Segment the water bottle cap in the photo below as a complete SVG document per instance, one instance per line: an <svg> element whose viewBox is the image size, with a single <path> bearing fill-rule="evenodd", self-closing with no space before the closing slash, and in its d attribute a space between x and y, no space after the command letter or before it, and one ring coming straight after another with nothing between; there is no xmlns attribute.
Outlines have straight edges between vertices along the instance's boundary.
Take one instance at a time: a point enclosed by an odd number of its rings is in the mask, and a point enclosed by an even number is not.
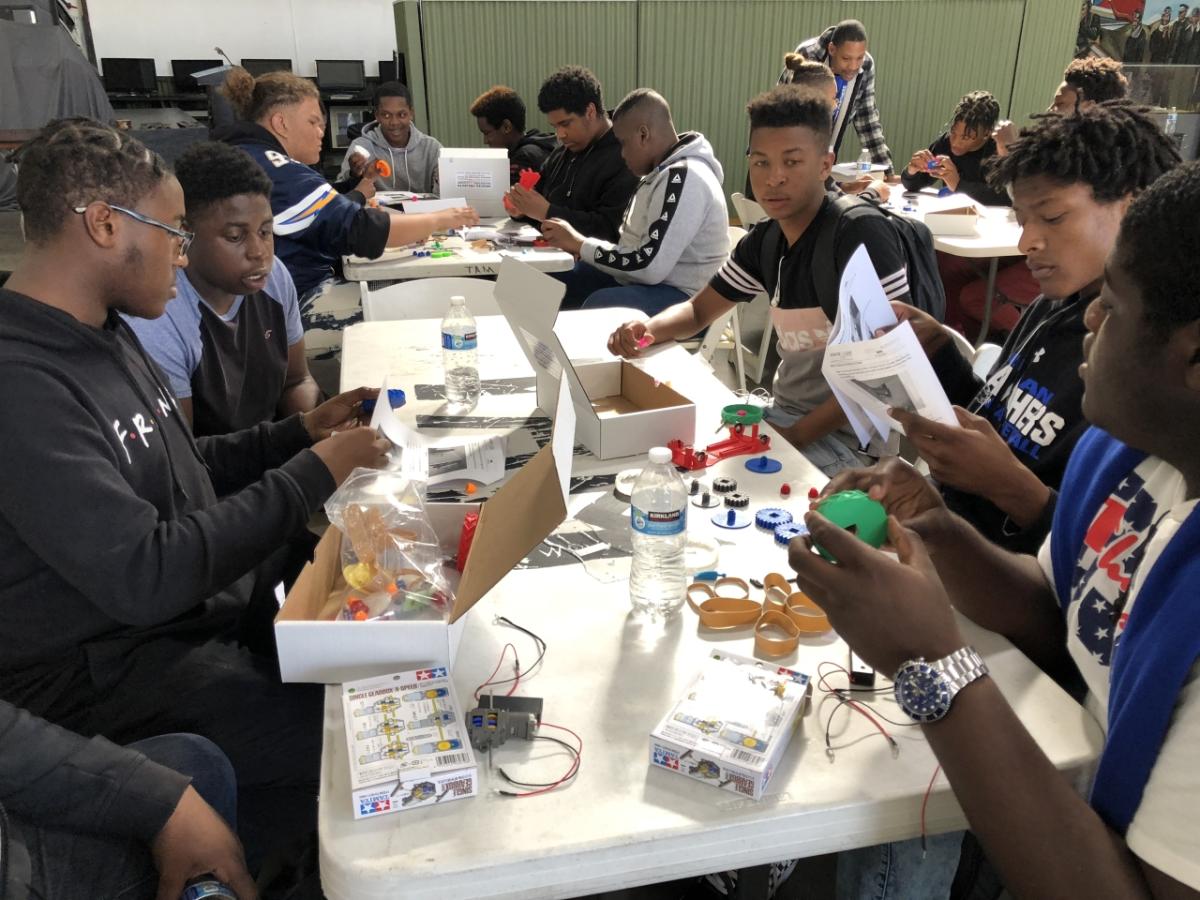
<svg viewBox="0 0 1200 900"><path fill-rule="evenodd" d="M649 463L656 465L670 464L672 460L672 455L670 450L665 447L654 447L649 452Z"/></svg>
<svg viewBox="0 0 1200 900"><path fill-rule="evenodd" d="M465 306L466 301L464 296L459 295L455 295L450 298L450 302L452 306Z"/></svg>

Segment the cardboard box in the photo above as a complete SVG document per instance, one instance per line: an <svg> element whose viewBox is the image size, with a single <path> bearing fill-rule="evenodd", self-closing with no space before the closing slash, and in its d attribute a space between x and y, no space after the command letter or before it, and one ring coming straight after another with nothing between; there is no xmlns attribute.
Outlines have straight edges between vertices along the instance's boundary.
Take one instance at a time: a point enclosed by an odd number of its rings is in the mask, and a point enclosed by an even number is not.
<svg viewBox="0 0 1200 900"><path fill-rule="evenodd" d="M666 384L657 381L635 364L616 358L571 362L553 328L565 290L563 283L517 260L506 257L500 268L494 295L536 374L538 406L547 411L555 408L559 382L565 378L570 387L575 406L577 439L599 459L613 459L645 453L651 448L679 438L690 444L695 438L695 405Z"/></svg>
<svg viewBox="0 0 1200 900"><path fill-rule="evenodd" d="M556 419L552 440L483 504L431 503L425 507L445 558L456 554L463 517L470 511L480 515L468 561L462 573L446 571L455 593L449 621L339 621L340 599L330 595L345 586L341 568L341 533L331 525L318 544L313 559L298 576L274 622L281 677L284 682L339 683L385 672L426 667L448 667L453 665L467 612L565 519L574 439L573 405L567 383L563 380L556 405ZM377 414L384 418L392 412L387 404L377 404Z"/></svg>
<svg viewBox="0 0 1200 900"><path fill-rule="evenodd" d="M967 236L977 234L978 212L973 205L946 209L925 213L924 222L933 234L945 236Z"/></svg>
<svg viewBox="0 0 1200 900"><path fill-rule="evenodd" d="M478 791L478 768L447 668L433 667L349 683L342 686L343 711L348 752L353 813L357 819L475 796Z"/></svg>
<svg viewBox="0 0 1200 900"><path fill-rule="evenodd" d="M714 650L682 699L676 703L650 734L650 764L757 800L761 798L806 710L811 689L809 676L793 670Z"/></svg>

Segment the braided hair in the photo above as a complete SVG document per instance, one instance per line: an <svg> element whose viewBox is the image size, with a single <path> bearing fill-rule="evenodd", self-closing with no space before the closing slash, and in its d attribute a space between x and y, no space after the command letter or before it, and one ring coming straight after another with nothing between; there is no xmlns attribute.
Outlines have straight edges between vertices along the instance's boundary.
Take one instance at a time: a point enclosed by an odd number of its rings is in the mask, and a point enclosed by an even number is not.
<svg viewBox="0 0 1200 900"><path fill-rule="evenodd" d="M826 64L809 60L797 53L787 53L784 59L785 68L790 74L789 83L797 86L828 90L835 82L834 74Z"/></svg>
<svg viewBox="0 0 1200 900"><path fill-rule="evenodd" d="M963 96L955 107L951 123L962 122L965 133L977 135L990 135L1000 117L1000 105L991 93L986 91L972 91Z"/></svg>
<svg viewBox="0 0 1200 900"><path fill-rule="evenodd" d="M1108 203L1141 191L1180 162L1180 154L1175 144L1142 109L1120 102L1108 102L1065 116L1046 114L1036 116L1033 126L1022 129L1019 139L1010 146L1008 154L989 160L989 182L998 189L1006 188L1019 179L1043 176L1061 184L1088 183L1097 202Z"/></svg>
<svg viewBox="0 0 1200 900"><path fill-rule="evenodd" d="M26 239L35 244L45 243L56 236L73 208L101 201L132 208L161 184L170 173L162 158L128 134L91 119L76 117L51 121L29 142L21 148L17 184L17 204L22 213Z"/></svg>
<svg viewBox="0 0 1200 900"><path fill-rule="evenodd" d="M1193 251L1200 239L1200 225L1195 214L1196 205L1200 202L1200 163L1189 162L1165 174L1132 203L1122 220L1118 244L1123 265L1140 291L1146 318L1154 335L1164 341L1178 327L1200 319L1200 256ZM1179 248L1178 252L1164 252L1171 247Z"/></svg>
<svg viewBox="0 0 1200 900"><path fill-rule="evenodd" d="M259 195L269 199L273 184L263 169L246 153L238 148L225 143L205 141L189 146L176 162L175 173L184 192L187 216L193 218L215 203L238 195Z"/></svg>
<svg viewBox="0 0 1200 900"><path fill-rule="evenodd" d="M1071 61L1064 73L1064 82L1078 92L1081 100L1100 102L1125 99L1128 81L1122 73L1122 62L1109 58L1090 57Z"/></svg>
<svg viewBox="0 0 1200 900"><path fill-rule="evenodd" d="M235 66L228 73L220 90L230 102L240 120L259 123L278 107L295 105L309 98L320 100L319 90L311 81L288 72L270 72L256 78L241 66Z"/></svg>

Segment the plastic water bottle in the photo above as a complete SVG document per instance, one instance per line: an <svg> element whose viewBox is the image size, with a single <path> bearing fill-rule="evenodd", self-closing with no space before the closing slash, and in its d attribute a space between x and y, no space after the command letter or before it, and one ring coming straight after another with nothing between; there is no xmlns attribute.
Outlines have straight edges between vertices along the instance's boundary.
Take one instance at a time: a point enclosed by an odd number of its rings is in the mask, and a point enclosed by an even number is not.
<svg viewBox="0 0 1200 900"><path fill-rule="evenodd" d="M203 875L188 881L179 900L238 900L237 895L226 885L210 875Z"/></svg>
<svg viewBox="0 0 1200 900"><path fill-rule="evenodd" d="M859 155L856 168L859 176L870 175L872 168L872 158L869 150L864 148Z"/></svg>
<svg viewBox="0 0 1200 900"><path fill-rule="evenodd" d="M1172 106L1166 117L1164 132L1167 135L1173 135L1176 133L1178 117L1177 107Z"/></svg>
<svg viewBox="0 0 1200 900"><path fill-rule="evenodd" d="M470 410L477 404L480 392L480 384L477 363L477 334L476 323L466 306L465 297L453 296L450 301L450 307L441 325L444 376L447 401L451 408L460 411Z"/></svg>
<svg viewBox="0 0 1200 900"><path fill-rule="evenodd" d="M687 507L687 488L671 462L671 451L664 447L650 449L648 463L634 483L631 499L631 524L633 553L630 580L630 598L634 610L655 618L675 613L683 605L687 585L685 560Z"/></svg>

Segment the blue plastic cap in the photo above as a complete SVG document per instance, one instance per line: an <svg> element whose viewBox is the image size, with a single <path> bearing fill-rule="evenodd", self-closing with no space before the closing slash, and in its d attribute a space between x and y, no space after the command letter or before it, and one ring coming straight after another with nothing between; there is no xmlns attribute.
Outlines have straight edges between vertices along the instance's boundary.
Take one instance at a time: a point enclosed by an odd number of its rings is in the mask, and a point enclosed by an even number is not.
<svg viewBox="0 0 1200 900"><path fill-rule="evenodd" d="M401 389L389 389L387 393L389 404L392 409L400 408L406 405L406 397L405 392ZM373 398L369 398L361 401L361 409L364 414L369 415L373 414L375 407L377 401Z"/></svg>

